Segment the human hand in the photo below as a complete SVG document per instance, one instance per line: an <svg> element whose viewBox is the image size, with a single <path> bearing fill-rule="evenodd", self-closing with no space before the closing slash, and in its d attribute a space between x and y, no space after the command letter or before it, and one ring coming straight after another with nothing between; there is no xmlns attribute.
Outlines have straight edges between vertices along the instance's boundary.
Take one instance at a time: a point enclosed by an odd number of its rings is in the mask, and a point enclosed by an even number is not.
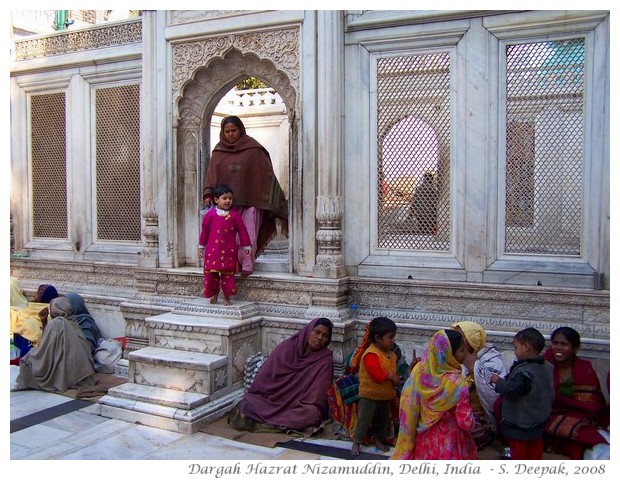
<svg viewBox="0 0 620 480"><path fill-rule="evenodd" d="M492 384L496 384L500 378L497 374L492 374L489 380L490 383Z"/></svg>
<svg viewBox="0 0 620 480"><path fill-rule="evenodd" d="M199 245L198 248L198 253L200 258L204 258L205 247Z"/></svg>
<svg viewBox="0 0 620 480"><path fill-rule="evenodd" d="M50 308L46 307L44 308L38 312L38 316L42 323L44 324L48 321L47 320L49 313L49 309Z"/></svg>
<svg viewBox="0 0 620 480"><path fill-rule="evenodd" d="M246 256L250 256L252 252L252 248L248 246L244 248L244 252Z"/></svg>

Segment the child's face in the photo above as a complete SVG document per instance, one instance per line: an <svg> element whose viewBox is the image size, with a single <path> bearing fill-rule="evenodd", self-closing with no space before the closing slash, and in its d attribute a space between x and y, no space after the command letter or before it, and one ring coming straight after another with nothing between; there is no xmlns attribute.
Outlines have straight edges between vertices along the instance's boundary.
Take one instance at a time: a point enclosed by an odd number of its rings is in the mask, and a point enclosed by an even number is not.
<svg viewBox="0 0 620 480"><path fill-rule="evenodd" d="M463 364L468 353L468 344L465 340L465 338L463 335L461 343L458 348L453 354L454 358L460 363L458 364Z"/></svg>
<svg viewBox="0 0 620 480"><path fill-rule="evenodd" d="M375 340L375 345L379 348L385 351L390 351L394 343L396 332L389 332L381 336L376 335Z"/></svg>
<svg viewBox="0 0 620 480"><path fill-rule="evenodd" d="M222 194L218 197L215 198L215 202L217 206L217 207L223 210L230 210L232 206L233 198L233 197L232 193L228 192L223 194Z"/></svg>
<svg viewBox="0 0 620 480"><path fill-rule="evenodd" d="M531 351L529 345L518 340L513 339L512 343L514 348L514 354L518 360L522 360L531 357Z"/></svg>

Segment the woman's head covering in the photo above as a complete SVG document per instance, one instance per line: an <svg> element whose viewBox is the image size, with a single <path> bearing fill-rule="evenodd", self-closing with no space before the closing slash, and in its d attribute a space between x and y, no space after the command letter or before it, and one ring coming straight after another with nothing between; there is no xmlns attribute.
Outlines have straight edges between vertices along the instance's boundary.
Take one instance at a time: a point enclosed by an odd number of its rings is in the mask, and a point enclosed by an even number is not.
<svg viewBox="0 0 620 480"><path fill-rule="evenodd" d="M65 296L71 304L73 311L73 318L80 326L85 337L90 343L93 351L98 346L99 340L103 338L98 325L86 306L84 299L78 293L67 293Z"/></svg>
<svg viewBox="0 0 620 480"><path fill-rule="evenodd" d="M73 307L70 301L65 297L58 297L51 300L49 310L51 318L62 317L70 319L74 313Z"/></svg>
<svg viewBox="0 0 620 480"><path fill-rule="evenodd" d="M463 333L468 344L473 348L475 352L479 351L486 343L486 333L483 327L476 322L466 321L462 321L452 325L452 329L453 328L459 327Z"/></svg>
<svg viewBox="0 0 620 480"><path fill-rule="evenodd" d="M45 284L39 286L34 298L34 301L40 303L50 303L52 299L57 298L59 295L55 287L51 285Z"/></svg>
<svg viewBox="0 0 620 480"><path fill-rule="evenodd" d="M28 305L28 301L23 292L19 284L15 278L11 277L10 282L10 306L14 307L23 308Z"/></svg>
<svg viewBox="0 0 620 480"><path fill-rule="evenodd" d="M350 365L348 369L348 373L353 374L357 373L359 370L362 356L366 350L370 345L370 321L366 325L363 337L353 354L350 361Z"/></svg>
<svg viewBox="0 0 620 480"><path fill-rule="evenodd" d="M420 360L413 369L403 388L400 401L400 428L396 448L391 458L405 460L412 458L416 433L427 430L441 419L444 413L452 408L462 399L468 398L469 392L469 386L466 378L462 375L461 366L454 356L445 330L440 330L434 334L422 355Z"/></svg>

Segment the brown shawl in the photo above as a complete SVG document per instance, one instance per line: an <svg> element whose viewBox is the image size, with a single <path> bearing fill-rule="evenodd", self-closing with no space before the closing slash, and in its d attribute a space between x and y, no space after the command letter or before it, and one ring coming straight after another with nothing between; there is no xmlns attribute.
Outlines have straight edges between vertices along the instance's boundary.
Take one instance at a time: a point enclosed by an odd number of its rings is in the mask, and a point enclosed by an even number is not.
<svg viewBox="0 0 620 480"><path fill-rule="evenodd" d="M275 221L276 216L283 221L282 234L287 236L288 228L288 207L286 198L274 172L268 151L255 139L247 135L243 135L234 143L227 142L220 132L220 141L213 150L207 171L204 185L203 196L213 196L213 186L219 183L226 183L233 191L233 203L238 206L259 208L265 211L258 235L258 254L268 242L276 233Z"/></svg>

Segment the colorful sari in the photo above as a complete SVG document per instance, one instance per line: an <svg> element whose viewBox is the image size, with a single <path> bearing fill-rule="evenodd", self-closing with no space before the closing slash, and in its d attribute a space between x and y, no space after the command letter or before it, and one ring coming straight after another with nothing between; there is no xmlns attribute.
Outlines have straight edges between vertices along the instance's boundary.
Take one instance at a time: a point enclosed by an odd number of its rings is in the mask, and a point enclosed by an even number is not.
<svg viewBox="0 0 620 480"><path fill-rule="evenodd" d="M448 338L444 330L439 330L431 339L420 360L413 369L402 391L400 402L400 428L395 449L391 459L401 460L424 459L444 459L467 460L477 458L477 449L471 433L474 426L474 416L469 401L469 383L462 374L461 366L453 356Z"/></svg>
<svg viewBox="0 0 620 480"><path fill-rule="evenodd" d="M572 361L572 376L563 383L559 383L559 373L552 350L548 349L543 357L554 366L554 380L555 396L550 417L545 427L545 442L547 448L569 456L573 459L582 459L584 450L600 443L608 443L598 431L601 427L601 421L606 409L606 401L601 390L600 383L590 361L576 357Z"/></svg>

